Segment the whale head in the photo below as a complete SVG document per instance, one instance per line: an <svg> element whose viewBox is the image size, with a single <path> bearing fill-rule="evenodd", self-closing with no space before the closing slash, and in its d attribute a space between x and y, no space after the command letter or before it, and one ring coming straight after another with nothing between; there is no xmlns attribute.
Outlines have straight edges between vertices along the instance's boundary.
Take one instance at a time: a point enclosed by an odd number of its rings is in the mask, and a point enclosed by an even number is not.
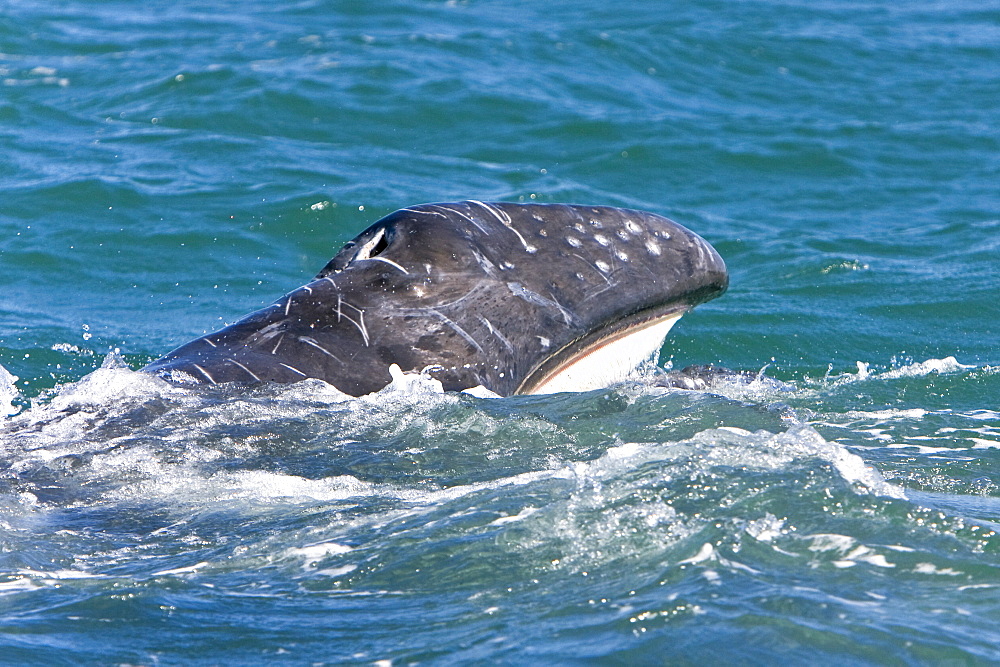
<svg viewBox="0 0 1000 667"><path fill-rule="evenodd" d="M451 391L481 386L501 396L595 389L625 379L637 365L657 354L670 327L693 306L723 294L729 279L723 260L704 239L673 221L651 213L614 207L467 202L412 206L383 217L344 246L312 281L231 325L179 347L143 369L173 380L206 383L293 382L308 378L321 378L349 395L362 395L376 391L391 382L390 366L396 363L403 371L428 372Z"/></svg>

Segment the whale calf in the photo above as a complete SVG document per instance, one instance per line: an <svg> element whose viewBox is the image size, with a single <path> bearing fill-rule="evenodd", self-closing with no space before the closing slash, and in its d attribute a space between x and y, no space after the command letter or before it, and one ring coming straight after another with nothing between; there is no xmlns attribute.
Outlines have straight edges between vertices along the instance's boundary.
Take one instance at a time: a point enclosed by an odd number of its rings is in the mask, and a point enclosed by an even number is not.
<svg viewBox="0 0 1000 667"><path fill-rule="evenodd" d="M722 258L703 238L667 218L647 212L603 206L464 202L410 206L382 218L345 245L312 281L229 326L185 344L142 369L176 382L203 383L293 382L316 377L353 396L375 392L390 383L392 364L405 372L427 372L450 391L482 387L500 396L591 390L624 380L641 362L655 357L672 325L688 310L725 292L729 277Z"/></svg>

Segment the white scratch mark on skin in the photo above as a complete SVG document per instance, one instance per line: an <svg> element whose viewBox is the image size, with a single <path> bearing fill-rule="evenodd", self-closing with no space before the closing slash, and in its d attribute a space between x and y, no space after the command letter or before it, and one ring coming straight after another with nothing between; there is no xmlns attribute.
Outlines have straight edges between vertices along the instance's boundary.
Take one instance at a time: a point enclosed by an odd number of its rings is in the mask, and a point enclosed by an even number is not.
<svg viewBox="0 0 1000 667"><path fill-rule="evenodd" d="M554 298L547 298L528 289L519 283L513 282L508 282L507 285L512 294L531 303L547 308L554 308L559 311L567 325L571 325L576 319L573 315Z"/></svg>
<svg viewBox="0 0 1000 667"><path fill-rule="evenodd" d="M488 275L494 275L496 271L496 266L473 247L471 251L481 269Z"/></svg>
<svg viewBox="0 0 1000 667"><path fill-rule="evenodd" d="M334 281L331 277L327 276L322 279L322 280L327 281L336 289L338 289Z"/></svg>
<svg viewBox="0 0 1000 667"><path fill-rule="evenodd" d="M457 209L455 209L445 206L436 207L458 215L472 224L484 234L488 236L489 232L473 217Z"/></svg>
<svg viewBox="0 0 1000 667"><path fill-rule="evenodd" d="M576 317L569 311L550 293L551 300L559 310L563 317L564 321L567 325L572 325L576 321Z"/></svg>
<svg viewBox="0 0 1000 667"><path fill-rule="evenodd" d="M300 288L304 290L310 295L312 294L312 289L307 285Z"/></svg>
<svg viewBox="0 0 1000 667"><path fill-rule="evenodd" d="M491 288L489 282L484 280L479 280L476 284L471 287L464 295L450 301L437 303L435 307L439 309L444 308L452 308L460 304L469 299L477 296L485 290L487 291ZM422 308L392 308L390 312L406 315L425 315L428 309Z"/></svg>
<svg viewBox="0 0 1000 667"><path fill-rule="evenodd" d="M339 362L343 363L338 357L318 343L315 339L307 336L297 336L298 340L319 350L325 354L335 359Z"/></svg>
<svg viewBox="0 0 1000 667"><path fill-rule="evenodd" d="M273 348L271 352L272 355L275 355L285 336L285 335L286 334L282 333Z"/></svg>
<svg viewBox="0 0 1000 667"><path fill-rule="evenodd" d="M286 302L284 312L285 316L288 316L290 309L292 301L292 300L291 296L289 296Z"/></svg>
<svg viewBox="0 0 1000 667"><path fill-rule="evenodd" d="M399 210L412 212L417 214L430 215L447 218L447 216L439 212L425 209L420 209L409 207L404 208Z"/></svg>
<svg viewBox="0 0 1000 667"><path fill-rule="evenodd" d="M192 365L213 384L217 384L213 377L204 368L197 364Z"/></svg>
<svg viewBox="0 0 1000 667"><path fill-rule="evenodd" d="M512 223L511 217L504 211L492 205L476 200L467 200L471 203L481 206L495 216L500 222L506 226L510 226Z"/></svg>
<svg viewBox="0 0 1000 667"><path fill-rule="evenodd" d="M494 215L500 222L517 236L524 248L529 254L533 254L537 251L536 247L528 243L518 230L513 226L511 217L504 211L493 206L477 200L469 200L469 202L480 206Z"/></svg>
<svg viewBox="0 0 1000 667"><path fill-rule="evenodd" d="M364 322L364 311L359 309L359 315L360 327L363 338L366 346L370 346L369 334L368 334L366 326Z"/></svg>
<svg viewBox="0 0 1000 667"><path fill-rule="evenodd" d="M484 353L484 351L478 343L468 332L455 322L439 311L433 308L428 308L427 311L438 318L457 333L474 347L479 353Z"/></svg>
<svg viewBox="0 0 1000 667"><path fill-rule="evenodd" d="M254 345L262 344L282 332L281 330L286 323L282 321L275 321L254 333L249 342Z"/></svg>
<svg viewBox="0 0 1000 667"><path fill-rule="evenodd" d="M397 269L403 273L409 275L409 271L394 261L380 256L367 258L367 259L361 261L379 261L390 265Z"/></svg>
<svg viewBox="0 0 1000 667"><path fill-rule="evenodd" d="M256 380L256 381L261 382L262 380L248 368L246 366L232 358L226 360L240 368Z"/></svg>
<svg viewBox="0 0 1000 667"><path fill-rule="evenodd" d="M507 227L517 236L524 247L525 251L530 254L534 254L538 248L528 243L527 242L517 229L512 226Z"/></svg>
<svg viewBox="0 0 1000 667"><path fill-rule="evenodd" d="M208 338L207 337L202 339L205 342L213 348L217 348L217 345L212 341Z"/></svg>
<svg viewBox="0 0 1000 667"><path fill-rule="evenodd" d="M370 340L368 331L364 322L364 310L353 305L343 300L340 294L338 294L337 311L337 320L339 323L342 319L346 319L357 327L362 336L364 342L366 346L370 346ZM354 309L358 315L357 321L342 311L344 306Z"/></svg>
<svg viewBox="0 0 1000 667"><path fill-rule="evenodd" d="M294 367L289 365L282 362L279 362L280 365L283 366L304 377L308 377L308 375L300 370Z"/></svg>
<svg viewBox="0 0 1000 667"><path fill-rule="evenodd" d="M508 348L508 349L512 354L514 352L514 348L508 339L500 332L493 325L486 317L479 315L479 319L484 323L489 331Z"/></svg>
<svg viewBox="0 0 1000 667"><path fill-rule="evenodd" d="M577 254L573 253L572 252L571 256L579 260L587 266L589 270L595 269L595 264L589 260ZM596 272L607 284L610 287L612 284L611 280L601 272ZM579 276L582 281L585 277L581 274Z"/></svg>

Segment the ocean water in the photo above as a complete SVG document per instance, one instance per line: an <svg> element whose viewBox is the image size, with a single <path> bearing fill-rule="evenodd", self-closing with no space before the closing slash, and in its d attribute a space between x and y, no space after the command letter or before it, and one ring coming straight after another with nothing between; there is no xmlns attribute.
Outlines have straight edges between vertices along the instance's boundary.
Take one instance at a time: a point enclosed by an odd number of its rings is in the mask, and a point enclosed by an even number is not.
<svg viewBox="0 0 1000 667"><path fill-rule="evenodd" d="M1000 143L1000 5L991 1L695 0L671 3L433 1L109 2L12 0L0 12L0 558L0 664L665 663L986 664L1000 662ZM421 377L354 400L315 380L285 387L181 389L135 371L148 361L273 300L311 278L344 242L384 214L414 203L466 199L623 205L664 214L700 233L720 251L731 271L730 292L684 317L663 346L662 366L710 363L765 373L772 381L722 383L702 392L661 389L644 377L597 392L489 400L442 392Z"/></svg>

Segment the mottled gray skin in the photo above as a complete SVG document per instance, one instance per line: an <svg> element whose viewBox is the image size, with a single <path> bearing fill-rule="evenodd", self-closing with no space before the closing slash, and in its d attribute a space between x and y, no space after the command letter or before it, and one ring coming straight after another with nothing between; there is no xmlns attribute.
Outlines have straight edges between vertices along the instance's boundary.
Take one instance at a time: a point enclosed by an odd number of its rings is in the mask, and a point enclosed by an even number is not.
<svg viewBox="0 0 1000 667"><path fill-rule="evenodd" d="M391 381L388 366L395 363L408 372L430 371L450 391L482 386L502 396L529 392L559 362L610 337L670 314L680 313L723 293L729 283L724 261L704 239L664 217L640 211L590 206L467 202L410 206L379 220L346 245L311 282L228 327L185 344L143 369L177 381L208 383L292 382L317 377L354 396L377 391Z"/></svg>

